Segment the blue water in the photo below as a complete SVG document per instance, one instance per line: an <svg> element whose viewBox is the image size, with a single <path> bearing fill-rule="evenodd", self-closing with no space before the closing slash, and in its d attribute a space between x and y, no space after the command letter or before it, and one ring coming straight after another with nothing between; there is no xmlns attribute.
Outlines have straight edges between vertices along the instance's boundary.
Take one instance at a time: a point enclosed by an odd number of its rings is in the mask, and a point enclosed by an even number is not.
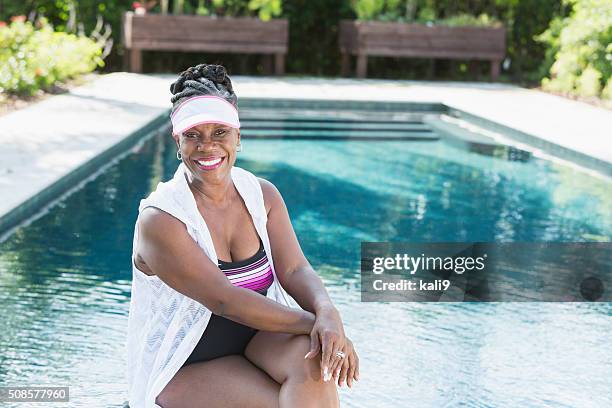
<svg viewBox="0 0 612 408"><path fill-rule="evenodd" d="M499 303L471 304L361 303L359 291L359 250L361 241L609 241L612 234L612 201L610 181L589 176L563 165L523 155L485 154L442 142L374 142L352 141L244 140L238 165L272 181L282 192L305 255L323 278L361 357L361 380L352 390L340 389L342 407L511 407L612 407L612 303L587 304ZM4 307L0 326L0 385L70 385L71 407L120 406L126 397L124 344L131 280L130 258L133 228L139 202L159 181L169 179L176 168L175 148L167 136L155 137L29 225L20 228L0 245L0 304Z"/></svg>

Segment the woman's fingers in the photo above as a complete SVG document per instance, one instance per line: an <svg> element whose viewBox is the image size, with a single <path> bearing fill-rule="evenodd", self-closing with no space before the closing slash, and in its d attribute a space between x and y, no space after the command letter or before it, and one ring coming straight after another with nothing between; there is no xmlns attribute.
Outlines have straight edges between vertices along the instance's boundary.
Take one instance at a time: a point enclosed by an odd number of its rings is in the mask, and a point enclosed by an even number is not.
<svg viewBox="0 0 612 408"><path fill-rule="evenodd" d="M326 356L327 356L329 352L328 350L329 346L324 340L322 336L321 337L321 365L322 378L325 380L327 377L327 373Z"/></svg>
<svg viewBox="0 0 612 408"><path fill-rule="evenodd" d="M352 388L353 382L355 380L354 375L356 371L357 365L356 359L355 358L355 354L352 352L351 354L347 356L348 362L347 383L348 386Z"/></svg>
<svg viewBox="0 0 612 408"><path fill-rule="evenodd" d="M334 350L332 354L331 372L332 376L334 378L334 382L336 379L337 381L338 375L342 367L344 358L340 358L340 357L336 354L342 350L338 342L334 343Z"/></svg>
<svg viewBox="0 0 612 408"><path fill-rule="evenodd" d="M343 359L337 358L334 364L333 377L334 381L338 381L340 373L344 363Z"/></svg>
<svg viewBox="0 0 612 408"><path fill-rule="evenodd" d="M355 372L353 376L356 381L360 380L359 379L359 359L357 354L354 350L353 354L355 362Z"/></svg>
<svg viewBox="0 0 612 408"><path fill-rule="evenodd" d="M320 349L318 337L316 333L311 333L310 337L311 343L310 349L308 353L306 354L304 358L311 358L317 355Z"/></svg>
<svg viewBox="0 0 612 408"><path fill-rule="evenodd" d="M321 345L322 349L321 362L322 378L323 376L324 381L328 381L328 377L329 377L331 373L330 368L331 358L331 354L333 347L333 343L331 343L328 336L323 335L321 339Z"/></svg>
<svg viewBox="0 0 612 408"><path fill-rule="evenodd" d="M350 363L349 362L348 357L344 357L346 358L342 359L342 364L340 368L340 372L338 376L338 386L342 386L345 380L346 382L347 378L347 371L348 373Z"/></svg>

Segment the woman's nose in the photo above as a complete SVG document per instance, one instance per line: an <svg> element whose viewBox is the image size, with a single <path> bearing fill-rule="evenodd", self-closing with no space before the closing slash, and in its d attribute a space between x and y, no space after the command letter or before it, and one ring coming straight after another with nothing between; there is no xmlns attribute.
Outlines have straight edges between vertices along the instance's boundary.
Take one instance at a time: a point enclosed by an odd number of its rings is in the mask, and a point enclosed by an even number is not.
<svg viewBox="0 0 612 408"><path fill-rule="evenodd" d="M212 140L210 139L203 139L199 141L197 145L197 150L201 151L209 149L212 149L214 146L214 144Z"/></svg>

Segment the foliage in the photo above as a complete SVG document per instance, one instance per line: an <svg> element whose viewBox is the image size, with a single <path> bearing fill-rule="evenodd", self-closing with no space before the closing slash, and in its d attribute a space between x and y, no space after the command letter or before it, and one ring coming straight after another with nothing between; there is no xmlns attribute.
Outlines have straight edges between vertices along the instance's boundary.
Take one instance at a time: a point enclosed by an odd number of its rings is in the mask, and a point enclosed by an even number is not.
<svg viewBox="0 0 612 408"><path fill-rule="evenodd" d="M282 10L282 0L250 0L248 4L249 10L253 11L257 11L259 18L265 21L269 20L273 17L280 15Z"/></svg>
<svg viewBox="0 0 612 408"><path fill-rule="evenodd" d="M348 0L284 0L283 9L283 16L289 20L289 47L287 61L287 71L293 73L316 75L338 75L340 55L337 41L339 21L343 19L353 19L353 14Z"/></svg>
<svg viewBox="0 0 612 408"><path fill-rule="evenodd" d="M371 20L375 18L386 16L384 12L386 2L377 0L352 0L352 6L359 20Z"/></svg>
<svg viewBox="0 0 612 408"><path fill-rule="evenodd" d="M191 2L183 0L175 0L172 10L176 14L191 14L221 16L231 16L235 17L246 16L258 16L261 20L266 21L281 14L282 10L282 0L198 0L196 5Z"/></svg>
<svg viewBox="0 0 612 408"><path fill-rule="evenodd" d="M542 87L552 91L576 94L589 97L600 96L606 99L611 99L612 89L611 79L612 75L612 8L608 0L564 0L572 9L571 14L564 18L558 18L553 21L549 29L536 38L548 46L548 64L550 68L550 76L542 80Z"/></svg>
<svg viewBox="0 0 612 408"><path fill-rule="evenodd" d="M561 47L560 31L567 25L565 18L573 10L574 1L562 0L309 0L182 0L183 13L217 16L258 16L263 19L277 16L289 19L289 54L287 60L287 72L296 74L339 75L340 59L337 41L339 20L344 19L374 19L384 21L399 21L438 22L452 25L502 23L507 31L507 57L503 77L519 82L538 83L548 74ZM58 31L70 31L70 6L75 6L77 21L82 22L86 33L94 29L99 15L112 27L112 33L116 46L106 62L106 70L122 70L121 24L123 13L133 9L133 0L30 0L26 1L0 0L0 20L7 20L11 15L28 14L33 11L44 14ZM465 69L466 61L430 61L414 59L370 58L368 71L374 77L472 79L473 72ZM260 73L263 69L260 56L245 55L170 53L147 52L144 56L147 71L177 72L203 60L229 64L235 73ZM592 68L602 75L596 80L596 72L584 68L586 76L572 86L592 92L597 81L602 94L612 94L612 84L596 62L592 62ZM177 12L180 5L173 0L140 0L150 12ZM538 35L546 31L552 41L537 41ZM488 63L476 64L484 76L488 71ZM560 76L551 74L551 80ZM596 4L595 0L583 4ZM598 57L595 61L606 61Z"/></svg>
<svg viewBox="0 0 612 408"><path fill-rule="evenodd" d="M380 21L389 21L407 23L411 22L422 23L429 23L450 26L497 26L501 24L496 18L485 13L475 16L466 12L460 13L443 18L436 18L436 10L430 6L431 2L425 1L409 0L405 1L395 0L352 0L351 4L358 20L367 21L373 20Z"/></svg>
<svg viewBox="0 0 612 408"><path fill-rule="evenodd" d="M465 26L488 27L492 27L501 26L501 22L496 18L483 13L478 16L474 16L466 13L463 13L435 21L438 24L448 26Z"/></svg>
<svg viewBox="0 0 612 408"><path fill-rule="evenodd" d="M102 58L102 46L95 41L85 36L61 32L55 32L45 19L39 19L35 25L25 20L25 16L14 17L9 25L0 25L0 91L24 94L33 94L39 89L47 88L55 83L81 74L90 72L104 64Z"/></svg>

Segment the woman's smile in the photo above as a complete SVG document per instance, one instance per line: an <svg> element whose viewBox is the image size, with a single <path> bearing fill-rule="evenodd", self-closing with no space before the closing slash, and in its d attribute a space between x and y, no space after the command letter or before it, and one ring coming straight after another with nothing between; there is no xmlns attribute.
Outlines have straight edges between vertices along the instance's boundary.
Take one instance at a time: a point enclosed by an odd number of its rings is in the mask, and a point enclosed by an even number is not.
<svg viewBox="0 0 612 408"><path fill-rule="evenodd" d="M225 159L225 157L214 156L204 157L205 158L194 159L193 161L199 169L207 171L213 170L221 166Z"/></svg>

